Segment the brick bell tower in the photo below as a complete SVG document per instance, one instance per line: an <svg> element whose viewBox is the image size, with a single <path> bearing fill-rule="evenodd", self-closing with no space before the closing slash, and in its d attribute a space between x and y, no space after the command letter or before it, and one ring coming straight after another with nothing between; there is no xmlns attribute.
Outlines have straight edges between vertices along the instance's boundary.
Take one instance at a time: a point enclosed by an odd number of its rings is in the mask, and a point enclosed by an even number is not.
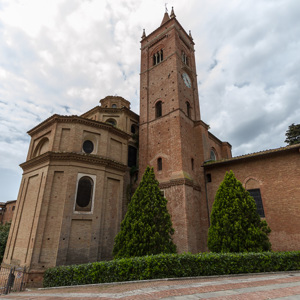
<svg viewBox="0 0 300 300"><path fill-rule="evenodd" d="M203 170L204 154L202 138L203 134L203 123L200 119L200 113L193 37L187 33L177 20L173 8L171 14L165 13L160 27L147 36L144 30L141 43L140 105L140 126L139 161L140 179L147 165L153 166L157 178L168 202L168 206L175 231L174 241L177 245L178 252L197 252L206 250L206 234L208 226L208 220L206 208L204 179ZM206 124L206 135L208 128Z"/></svg>

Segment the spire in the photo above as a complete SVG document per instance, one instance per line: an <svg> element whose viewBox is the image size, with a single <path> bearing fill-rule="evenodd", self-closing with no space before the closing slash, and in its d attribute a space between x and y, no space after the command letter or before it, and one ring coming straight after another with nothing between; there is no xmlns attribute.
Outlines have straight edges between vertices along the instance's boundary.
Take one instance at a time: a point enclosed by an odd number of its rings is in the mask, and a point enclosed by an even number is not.
<svg viewBox="0 0 300 300"><path fill-rule="evenodd" d="M143 33L141 38L144 39L146 37L145 30L146 29L143 29Z"/></svg>
<svg viewBox="0 0 300 300"><path fill-rule="evenodd" d="M171 12L170 16L171 18L175 18L176 16L174 12L173 6Z"/></svg>
<svg viewBox="0 0 300 300"><path fill-rule="evenodd" d="M164 15L163 19L161 23L161 26L164 24L169 20L170 20L170 18L168 12L166 11Z"/></svg>

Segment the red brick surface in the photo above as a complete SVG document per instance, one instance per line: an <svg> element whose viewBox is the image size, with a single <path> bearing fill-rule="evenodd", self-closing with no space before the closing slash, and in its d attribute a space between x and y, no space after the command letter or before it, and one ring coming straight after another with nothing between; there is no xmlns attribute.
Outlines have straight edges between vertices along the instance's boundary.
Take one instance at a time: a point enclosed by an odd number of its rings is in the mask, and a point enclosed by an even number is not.
<svg viewBox="0 0 300 300"><path fill-rule="evenodd" d="M295 297L300 296L300 272L283 272L281 273L274 273L239 275L215 277L194 278L167 280L155 280L135 282L108 284L91 285L75 287L56 288L26 291L22 293L14 293L0 298L7 299L107 299L189 299L186 297L194 295L194 299L276 299L282 297L293 296Z"/></svg>

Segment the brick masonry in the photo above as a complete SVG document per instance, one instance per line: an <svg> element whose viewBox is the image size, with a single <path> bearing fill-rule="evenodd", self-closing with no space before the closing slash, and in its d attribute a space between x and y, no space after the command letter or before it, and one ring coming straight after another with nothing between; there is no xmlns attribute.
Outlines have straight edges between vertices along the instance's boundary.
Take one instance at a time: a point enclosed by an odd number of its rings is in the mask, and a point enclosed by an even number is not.
<svg viewBox="0 0 300 300"><path fill-rule="evenodd" d="M206 250L206 237L203 233L203 228L207 228L208 224L207 211L205 204L205 196L204 175L202 166L204 161L210 158L210 151L213 147L219 159L231 157L231 148L229 144L223 143L208 132L208 127L200 118L195 59L194 52L194 43L192 37L188 35L174 16L170 18L165 15L161 26L149 35L144 37L141 42L141 80L140 103L140 134L139 163L140 171L144 170L147 165L153 166L157 177L166 196L175 231L174 241L176 242L179 252L197 252ZM159 51L163 51L163 59L157 65L153 57ZM161 116L157 116L157 102L161 102ZM185 83L183 76L189 76L191 85ZM162 159L162 170L158 166L158 159ZM187 57L187 61L182 59L183 55Z"/></svg>
<svg viewBox="0 0 300 300"><path fill-rule="evenodd" d="M211 182L207 184L208 204L210 212L211 210L215 194L221 181L224 179L225 172L232 170L237 178L243 185L247 189L259 188L260 190L265 214L265 218L272 231L270 235L270 240L272 244L272 250L277 251L300 250L300 235L299 231L300 225L300 207L299 203L300 191L299 181L300 175L300 145L295 145L273 151L267 151L230 160L205 166L205 172L211 175Z"/></svg>
<svg viewBox="0 0 300 300"><path fill-rule="evenodd" d="M2 267L9 265L27 266L29 285L40 284L44 270L53 266L111 259L114 240L126 211L131 192L138 182L133 169L128 168L128 146L137 148L137 135L139 139L139 181L147 165L152 166L167 200L175 232L174 239L179 252L196 252L207 251L207 236L210 214L217 189L227 171L231 169L247 189L260 188L266 221L272 229L271 240L274 250L299 250L300 245L299 202L300 191L299 184L299 145L236 158L231 158L231 144L221 141L209 132L209 126L201 120L199 104L193 39L182 27L172 12L171 17L166 14L160 27L147 36L143 35L141 43L140 117L130 110L130 102L121 97L109 96L100 101L101 105L93 108L80 116L52 116L28 132L31 137L26 163L21 164L23 175ZM79 187L84 178L89 185L89 203L82 208L77 200ZM87 152L82 145L87 141L94 147ZM153 57L158 53L164 53L158 63ZM161 114L157 113L157 103L161 103ZM161 169L158 164L158 158L162 161Z"/></svg>

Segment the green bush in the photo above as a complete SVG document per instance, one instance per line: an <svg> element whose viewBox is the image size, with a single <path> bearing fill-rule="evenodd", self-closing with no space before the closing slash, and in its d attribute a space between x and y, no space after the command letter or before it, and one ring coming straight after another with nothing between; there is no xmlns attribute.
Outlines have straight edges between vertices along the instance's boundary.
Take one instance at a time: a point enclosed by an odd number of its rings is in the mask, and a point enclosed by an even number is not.
<svg viewBox="0 0 300 300"><path fill-rule="evenodd" d="M232 171L227 172L223 181L220 185L213 204L211 215L211 223L208 235L208 248L214 252L222 252L226 253L231 252L261 252L271 250L271 244L268 237L270 230L265 220L261 220L257 212L255 200L250 195L248 191L243 187L241 182L236 179Z"/></svg>
<svg viewBox="0 0 300 300"><path fill-rule="evenodd" d="M5 224L0 224L0 265L2 261L5 251L7 241L9 233L11 223L7 223Z"/></svg>
<svg viewBox="0 0 300 300"><path fill-rule="evenodd" d="M47 269L44 275L44 287L63 286L102 283L127 281L166 278L188 277L216 275L263 272L300 270L300 251L295 252L273 252L251 253L205 253L193 255L191 254L163 254L140 257L116 259L111 261L98 262L79 265L63 266Z"/></svg>

